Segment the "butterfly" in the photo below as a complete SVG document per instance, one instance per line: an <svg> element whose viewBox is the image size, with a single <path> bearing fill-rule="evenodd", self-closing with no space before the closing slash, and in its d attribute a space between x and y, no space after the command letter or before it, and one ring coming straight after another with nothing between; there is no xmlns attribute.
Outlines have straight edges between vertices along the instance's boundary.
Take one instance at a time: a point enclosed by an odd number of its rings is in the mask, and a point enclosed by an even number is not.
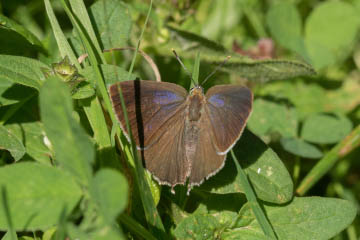
<svg viewBox="0 0 360 240"><path fill-rule="evenodd" d="M130 126L137 148L146 167L160 184L172 186L180 184L185 185L188 180L188 192L194 186L198 186L206 179L217 173L224 165L227 153L235 144L242 134L252 109L253 96L251 91L246 87L235 85L217 85L209 89L205 95L202 86L194 86L189 93L181 86L167 82L158 82L147 80L134 80L121 82L111 85L109 91L113 107L121 128L125 135L129 140L124 114L122 110L119 92L122 91Z"/></svg>

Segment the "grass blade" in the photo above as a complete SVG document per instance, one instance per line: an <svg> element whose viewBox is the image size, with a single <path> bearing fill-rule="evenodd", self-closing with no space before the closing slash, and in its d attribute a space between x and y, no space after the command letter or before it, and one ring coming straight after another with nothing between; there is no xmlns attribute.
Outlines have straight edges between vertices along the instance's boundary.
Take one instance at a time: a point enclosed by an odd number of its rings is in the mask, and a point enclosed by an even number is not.
<svg viewBox="0 0 360 240"><path fill-rule="evenodd" d="M237 170L239 174L241 183L244 189L244 192L248 201L250 204L255 216L265 235L274 239L276 239L273 229L265 215L259 203L258 202L254 192L243 169L241 167L233 151L234 150L231 150L231 154L236 166Z"/></svg>
<svg viewBox="0 0 360 240"><path fill-rule="evenodd" d="M141 160L138 158L137 153L136 146L133 140L131 146L132 154L129 156L127 153L127 158L133 158L136 165L135 169L136 173L135 175L138 182L142 200L145 212L146 218L150 225L154 226L161 231L165 231L160 217L158 213L148 185L146 180L144 171ZM94 52L90 42L83 30L83 27L75 17L64 0L61 1L66 12L74 26L77 30L84 44L88 54L89 60L95 71L98 89L99 89L103 99L105 103L105 106L109 113L113 123L117 123L114 112L112 108L111 104L104 82L103 77L100 70L98 66L98 59ZM139 39L132 63L131 64L128 76L129 80L135 63L135 60L143 33L145 29L143 29ZM124 103L121 90L119 91L125 118L129 134L132 140L131 131L129 125L127 114ZM146 26L151 10L152 6L152 0L146 20L145 25ZM118 126L118 136L120 136L120 129Z"/></svg>
<svg viewBox="0 0 360 240"><path fill-rule="evenodd" d="M15 229L14 229L11 217L11 215L8 203L8 199L6 189L4 186L1 186L1 196L3 204L2 208L5 213L8 226L8 230L7 234L10 234L10 238L8 238L12 240L16 240L18 239L16 233Z"/></svg>
<svg viewBox="0 0 360 240"><path fill-rule="evenodd" d="M100 57L102 62L105 63L106 61L103 55L101 50L100 45L97 39L93 28L87 11L84 2L81 0L71 0L69 2L75 15L77 16L79 20L86 30L87 33L97 53Z"/></svg>
<svg viewBox="0 0 360 240"><path fill-rule="evenodd" d="M126 108L121 89L119 89L119 94L121 102L122 109L124 113L124 117L126 122L126 127L130 137L131 141L131 152L134 160L135 166L135 177L140 190L139 192L140 194L144 209L146 218L149 223L154 226L159 230L164 231L164 228L153 198L152 197L151 191L146 179L145 172L144 168L143 168L141 159L138 157L137 152L136 145L134 141L129 122ZM151 12L152 6L152 0L151 0L150 5L145 22L138 41L135 51L128 74L127 79L130 79L135 63L136 57L139 50L140 45L142 37L148 21Z"/></svg>
<svg viewBox="0 0 360 240"><path fill-rule="evenodd" d="M329 151L312 169L302 181L296 191L298 195L302 196L320 179L335 165L338 160L345 156L356 148L360 145L360 124L346 137Z"/></svg>
<svg viewBox="0 0 360 240"><path fill-rule="evenodd" d="M147 240L155 240L158 238L156 238L141 225L132 218L129 216L125 214L122 214L120 218L121 223L129 229L130 231L138 236Z"/></svg>
<svg viewBox="0 0 360 240"><path fill-rule="evenodd" d="M195 63L193 68L192 77L193 81L191 84L193 84L194 81L194 83L195 85L199 85L199 76L200 60L200 52L198 52L195 59ZM191 87L192 88L194 86L191 86Z"/></svg>
<svg viewBox="0 0 360 240"><path fill-rule="evenodd" d="M63 59L66 56L68 56L70 60L73 64L75 64L76 68L80 69L81 68L74 53L69 44L64 34L61 29L59 24L57 20L49 0L44 0L45 6L54 34L60 53Z"/></svg>

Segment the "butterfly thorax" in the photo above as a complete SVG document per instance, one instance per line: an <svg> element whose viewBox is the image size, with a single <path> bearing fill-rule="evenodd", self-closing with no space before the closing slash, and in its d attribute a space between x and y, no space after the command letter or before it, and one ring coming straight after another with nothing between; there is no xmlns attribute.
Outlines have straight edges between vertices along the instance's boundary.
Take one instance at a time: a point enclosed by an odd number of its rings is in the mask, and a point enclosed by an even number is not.
<svg viewBox="0 0 360 240"><path fill-rule="evenodd" d="M188 161L192 162L194 158L198 142L198 138L200 129L200 123L203 111L203 107L205 103L205 98L203 94L203 91L201 87L196 87L191 90L189 95L187 98L187 108L185 112L186 114L184 138L185 136L185 150Z"/></svg>
<svg viewBox="0 0 360 240"><path fill-rule="evenodd" d="M189 121L197 121L200 119L203 105L204 101L204 97L202 88L199 86L195 87L190 91L190 94L187 100L188 100L188 117Z"/></svg>

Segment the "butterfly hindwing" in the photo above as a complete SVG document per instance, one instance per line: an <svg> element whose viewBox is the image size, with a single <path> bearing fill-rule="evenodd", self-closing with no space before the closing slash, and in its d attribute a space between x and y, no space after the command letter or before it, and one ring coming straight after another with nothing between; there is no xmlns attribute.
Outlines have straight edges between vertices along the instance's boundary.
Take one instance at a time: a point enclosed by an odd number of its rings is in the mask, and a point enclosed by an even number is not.
<svg viewBox="0 0 360 240"><path fill-rule="evenodd" d="M214 138L213 133L211 130L211 124L209 116L207 116L207 113L204 113L201 118L199 124L199 130L197 136L196 150L193 158L191 164L191 172L189 178L190 189L194 185L200 185L204 179L209 177L213 175L217 172L223 167L226 155L219 155L213 141Z"/></svg>
<svg viewBox="0 0 360 240"><path fill-rule="evenodd" d="M180 110L165 123L158 131L160 133L158 139L150 146L141 152L142 157L144 160L146 168L150 171L161 184L166 184L172 186L179 184L185 184L186 178L188 177L190 170L190 165L186 157L185 146L185 137L184 133L185 123L185 113L184 108Z"/></svg>

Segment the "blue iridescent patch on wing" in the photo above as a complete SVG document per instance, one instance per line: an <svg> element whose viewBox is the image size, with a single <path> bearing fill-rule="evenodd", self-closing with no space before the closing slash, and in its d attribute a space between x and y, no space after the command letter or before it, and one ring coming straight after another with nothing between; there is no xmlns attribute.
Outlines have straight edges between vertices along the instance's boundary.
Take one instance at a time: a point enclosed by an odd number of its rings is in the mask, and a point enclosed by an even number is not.
<svg viewBox="0 0 360 240"><path fill-rule="evenodd" d="M169 91L156 91L154 94L154 101L155 103L160 105L164 105L175 102L183 100L182 99L182 98L174 93Z"/></svg>
<svg viewBox="0 0 360 240"><path fill-rule="evenodd" d="M215 94L216 95L211 96L208 100L211 104L217 107L223 107L225 103L224 98L219 95Z"/></svg>

